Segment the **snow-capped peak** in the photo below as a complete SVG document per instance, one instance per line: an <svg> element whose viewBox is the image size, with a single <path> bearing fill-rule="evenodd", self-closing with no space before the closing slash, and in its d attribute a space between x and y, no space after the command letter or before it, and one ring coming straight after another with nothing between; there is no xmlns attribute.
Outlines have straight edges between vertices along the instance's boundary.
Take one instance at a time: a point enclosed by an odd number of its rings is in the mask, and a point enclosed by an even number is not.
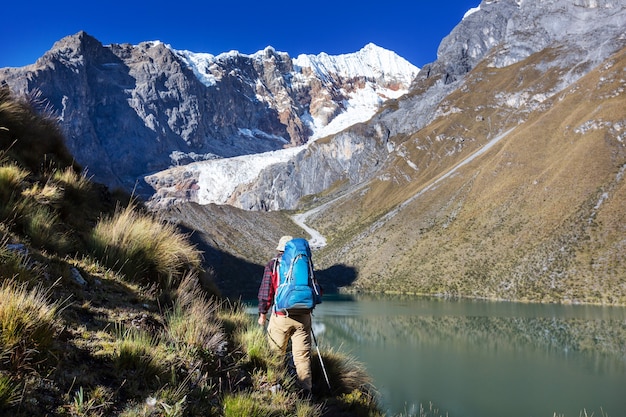
<svg viewBox="0 0 626 417"><path fill-rule="evenodd" d="M259 79L247 74L241 77L241 82L254 83L255 99L288 115L297 107L295 98L290 96L295 91L301 94L312 94L310 102L314 104L300 113L293 113L309 130L303 145L264 153L203 161L187 165L184 170L193 174L197 180L197 192L194 197L199 204L225 204L239 185L253 182L261 171L270 165L287 161L315 140L341 131L355 124L369 120L387 99L398 98L407 92L419 69L393 52L370 43L357 52L333 56L323 53L316 55L299 55L295 60L286 53L277 51L271 46L248 56L235 51L216 55L171 50L181 58L204 85L218 87L223 74L236 71L237 66L247 59L263 65L255 65ZM263 78L264 63L276 59L294 64L290 74L283 74L285 80L290 80L288 85L279 82L274 85ZM238 126L239 140L247 140L267 134L251 126ZM310 89L311 85L320 85L315 79L324 81L319 89ZM152 184L159 183L156 173L148 182ZM270 65L270 72L275 67Z"/></svg>
<svg viewBox="0 0 626 417"><path fill-rule="evenodd" d="M380 78L384 76L391 77L406 85L410 84L413 78L419 73L420 69L395 53L369 42L359 52L337 55L329 55L323 52L317 55L302 54L292 60L296 68L312 68L318 76L323 79L331 74L335 74L351 78L355 77ZM186 50L175 50L170 47L193 71L201 82L208 86L214 86L216 81L209 68L217 62L236 56L253 59L262 59L272 54L289 56L284 52L276 51L273 47L269 46L264 49L250 55L243 54L237 51L231 51L215 55L207 53L198 53Z"/></svg>
<svg viewBox="0 0 626 417"><path fill-rule="evenodd" d="M316 55L310 55L302 54L293 60L294 64L298 67L311 67L321 79L331 74L338 74L347 77L355 77L364 76L370 78L379 78L384 75L397 77L400 81L408 85L415 76L419 73L419 69L395 53L380 47L370 42L358 52L333 56L323 53Z"/></svg>
<svg viewBox="0 0 626 417"><path fill-rule="evenodd" d="M471 8L464 14L463 19L465 19L471 15L479 11L480 11L480 5L474 8Z"/></svg>

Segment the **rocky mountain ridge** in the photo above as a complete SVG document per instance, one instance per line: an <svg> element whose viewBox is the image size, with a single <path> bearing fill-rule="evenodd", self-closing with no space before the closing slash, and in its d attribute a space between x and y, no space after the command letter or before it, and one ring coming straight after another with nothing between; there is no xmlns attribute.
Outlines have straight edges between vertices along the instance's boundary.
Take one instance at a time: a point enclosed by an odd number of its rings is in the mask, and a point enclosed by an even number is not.
<svg viewBox="0 0 626 417"><path fill-rule="evenodd" d="M316 135L322 135L345 127L340 118L354 113L353 103L367 100L368 119L386 99L404 94L419 69L393 53L371 44L356 53L333 57L327 55L291 57L270 47L253 55L244 55L235 51L214 56L186 51L178 51L160 42L145 42L138 45L123 44L103 45L84 31L59 41L34 64L26 67L0 69L0 80L17 93L27 94L37 89L58 114L71 151L96 180L110 186L151 193L141 178L148 173L195 161L263 152L303 144Z"/></svg>
<svg viewBox="0 0 626 417"><path fill-rule="evenodd" d="M246 178L230 175L224 188L228 193L217 193L213 188L223 185L223 161L209 161L157 173L146 178L156 191L151 201L152 207L164 207L184 200L202 203L230 204L244 209L261 210L296 209L301 197L322 192L338 182L346 181L354 185L376 177L384 161L395 158L398 153L398 141L390 138L414 134L437 118L466 110L445 107L445 98L462 87L464 76L482 62L493 68L509 67L543 50L556 49L559 57L543 62L538 70L544 72L556 68L561 68L558 82L528 91L521 91L514 87L501 92L500 103L504 108L515 108L520 123L552 97L570 86L624 44L623 26L624 2L586 0L570 1L554 0L537 4L521 1L486 1L466 16L440 44L437 61L424 67L415 80L410 94L387 106L364 127L344 130L328 140L309 144L298 153L285 154L280 162L267 158L267 167ZM458 141L458 151L466 146L467 137L444 138L438 139Z"/></svg>

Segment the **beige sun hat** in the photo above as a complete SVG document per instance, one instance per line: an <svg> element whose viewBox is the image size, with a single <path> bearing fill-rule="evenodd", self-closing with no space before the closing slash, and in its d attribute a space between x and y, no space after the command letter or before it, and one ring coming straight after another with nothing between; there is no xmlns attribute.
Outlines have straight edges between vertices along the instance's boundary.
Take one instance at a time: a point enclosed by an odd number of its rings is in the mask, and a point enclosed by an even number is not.
<svg viewBox="0 0 626 417"><path fill-rule="evenodd" d="M294 238L291 236L282 236L279 241L278 245L276 249L278 251L284 252L286 243Z"/></svg>

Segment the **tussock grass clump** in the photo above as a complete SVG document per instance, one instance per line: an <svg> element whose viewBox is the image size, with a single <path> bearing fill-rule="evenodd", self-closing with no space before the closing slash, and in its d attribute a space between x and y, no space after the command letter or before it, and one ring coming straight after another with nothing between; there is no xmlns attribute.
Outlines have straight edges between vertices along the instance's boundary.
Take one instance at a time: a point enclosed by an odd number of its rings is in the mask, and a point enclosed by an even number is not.
<svg viewBox="0 0 626 417"><path fill-rule="evenodd" d="M66 407L65 407L71 416L86 417L98 417L108 415L108 408L112 395L106 387L98 386L90 391L84 389L81 385L73 394L71 403Z"/></svg>
<svg viewBox="0 0 626 417"><path fill-rule="evenodd" d="M54 207L58 207L64 196L63 189L56 184L49 182L42 185L37 183L22 192L22 196L33 198L38 205L46 205Z"/></svg>
<svg viewBox="0 0 626 417"><path fill-rule="evenodd" d="M118 332L113 360L118 373L129 377L129 392L140 391L143 387L155 387L159 385L160 380L167 376L170 369L170 362L165 347L158 337L147 332L134 328L130 328L124 329L118 328Z"/></svg>
<svg viewBox="0 0 626 417"><path fill-rule="evenodd" d="M246 355L246 360L255 367L263 368L267 369L268 365L273 365L275 366L279 364L280 359L276 360L276 355L272 355L267 343L267 337L264 330L259 327L253 327L249 329L243 329L236 334L236 339L242 347Z"/></svg>
<svg viewBox="0 0 626 417"><path fill-rule="evenodd" d="M51 178L60 184L62 184L65 190L65 194L74 193L76 197L82 201L86 195L93 191L94 184L88 178L85 173L78 173L70 167L66 167L65 169L58 169L53 171Z"/></svg>
<svg viewBox="0 0 626 417"><path fill-rule="evenodd" d="M25 248L19 245L10 246L8 236L0 237L0 281L7 279L11 279L16 282L27 282L34 283L39 279L41 272L36 264L32 263Z"/></svg>
<svg viewBox="0 0 626 417"><path fill-rule="evenodd" d="M355 391L361 391L373 398L375 393L372 378L367 373L365 367L352 356L331 349L321 351L322 357L333 393L338 394L349 394ZM312 360L312 368L314 380L314 385L325 387L327 386L320 363L319 358L316 353Z"/></svg>
<svg viewBox="0 0 626 417"><path fill-rule="evenodd" d="M109 267L123 273L128 280L146 283L157 283L161 289L167 290L176 286L186 272L191 269L199 269L201 264L201 254L189 241L186 236L179 232L174 225L159 220L149 214L141 213L134 204L130 204L126 207L117 209L112 217L100 220L93 230L91 236L90 245L95 255Z"/></svg>
<svg viewBox="0 0 626 417"><path fill-rule="evenodd" d="M249 392L229 393L223 397L223 417L255 416L262 417L279 416L302 417L318 417L322 415L323 411L323 405L310 403L299 399L295 396L284 391L278 391L271 394L271 397L255 392Z"/></svg>
<svg viewBox="0 0 626 417"><path fill-rule="evenodd" d="M63 199L60 201L59 210L60 217L66 222L79 230L87 230L95 224L99 216L102 209L102 204L93 204L102 201L103 194L103 189L90 181L85 172L81 173L77 173L73 168L68 167L64 169L57 169L52 172L49 177L49 181L58 185L63 191Z"/></svg>
<svg viewBox="0 0 626 417"><path fill-rule="evenodd" d="M21 168L15 164L7 162L4 158L0 158L0 195L5 201L10 198L15 191L19 188L28 175L28 171Z"/></svg>
<svg viewBox="0 0 626 417"><path fill-rule="evenodd" d="M233 334L237 331L246 329L253 325L253 323L250 319L250 315L246 310L246 305L238 301L234 302L225 298L220 304L221 308L218 310L218 314L225 332L228 334Z"/></svg>
<svg viewBox="0 0 626 417"><path fill-rule="evenodd" d="M218 302L212 298L208 298L198 284L196 276L192 273L184 278L177 292L178 296L171 311L166 316L168 336L176 343L192 349L198 349L206 356L213 356L224 348L225 338L217 313L219 306Z"/></svg>
<svg viewBox="0 0 626 417"><path fill-rule="evenodd" d="M21 395L20 397L19 385L8 375L0 374L0 411L6 410L20 401Z"/></svg>
<svg viewBox="0 0 626 417"><path fill-rule="evenodd" d="M334 400L339 408L345 413L349 413L350 416L359 417L384 417L384 415L378 411L374 397L367 393L357 390L355 390L348 394L343 394Z"/></svg>
<svg viewBox="0 0 626 417"><path fill-rule="evenodd" d="M19 199L21 193L20 189L24 180L28 177L28 172L22 169L18 165L7 163L3 163L0 158L0 199L3 203L0 207L0 221L10 221L14 216L14 208L16 203Z"/></svg>
<svg viewBox="0 0 626 417"><path fill-rule="evenodd" d="M36 246L56 251L61 254L65 254L72 249L72 241L70 236L66 233L58 214L49 206L43 205L32 199L26 198L17 203L15 210L19 217L16 220L21 227L23 233L29 236L32 244Z"/></svg>
<svg viewBox="0 0 626 417"><path fill-rule="evenodd" d="M34 359L46 352L54 340L58 324L57 314L60 306L60 302L50 302L50 293L38 287L30 290L23 284L18 284L10 280L5 280L0 288L0 355L7 358L10 369L17 370L31 366Z"/></svg>
<svg viewBox="0 0 626 417"><path fill-rule="evenodd" d="M241 416L258 417L267 417L272 415L272 410L265 404L261 403L258 399L251 395L237 394L229 394L224 397L223 401L224 417L237 417Z"/></svg>
<svg viewBox="0 0 626 417"><path fill-rule="evenodd" d="M53 182L38 183L40 182L29 183L29 173L25 170L12 163L5 163L0 166L0 195L4 203L0 208L0 221L8 223L14 231L28 236L33 245L66 254L72 247L72 240L67 234L59 216L58 209L64 197L64 190Z"/></svg>

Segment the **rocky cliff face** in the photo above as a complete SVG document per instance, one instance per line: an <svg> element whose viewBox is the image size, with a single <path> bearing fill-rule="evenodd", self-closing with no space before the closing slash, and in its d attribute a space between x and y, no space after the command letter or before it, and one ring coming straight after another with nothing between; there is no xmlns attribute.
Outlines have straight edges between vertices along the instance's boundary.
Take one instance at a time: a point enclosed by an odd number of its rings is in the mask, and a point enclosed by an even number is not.
<svg viewBox="0 0 626 417"><path fill-rule="evenodd" d="M318 68L319 58L303 56L296 60L270 47L253 55L230 53L214 56L174 50L159 42L105 46L84 32L60 40L35 64L22 68L0 69L0 79L21 94L38 89L59 115L71 151L95 179L110 186L120 186L127 189L145 185L141 179L145 174L194 161L262 152L305 143L345 111L351 96L364 88L370 88L381 104L390 96L404 92L419 70L389 51L370 45L358 54L347 56L342 59L364 59L369 54L392 57L393 67L354 73L341 72L342 66ZM341 64L340 57L331 57L330 63Z"/></svg>

